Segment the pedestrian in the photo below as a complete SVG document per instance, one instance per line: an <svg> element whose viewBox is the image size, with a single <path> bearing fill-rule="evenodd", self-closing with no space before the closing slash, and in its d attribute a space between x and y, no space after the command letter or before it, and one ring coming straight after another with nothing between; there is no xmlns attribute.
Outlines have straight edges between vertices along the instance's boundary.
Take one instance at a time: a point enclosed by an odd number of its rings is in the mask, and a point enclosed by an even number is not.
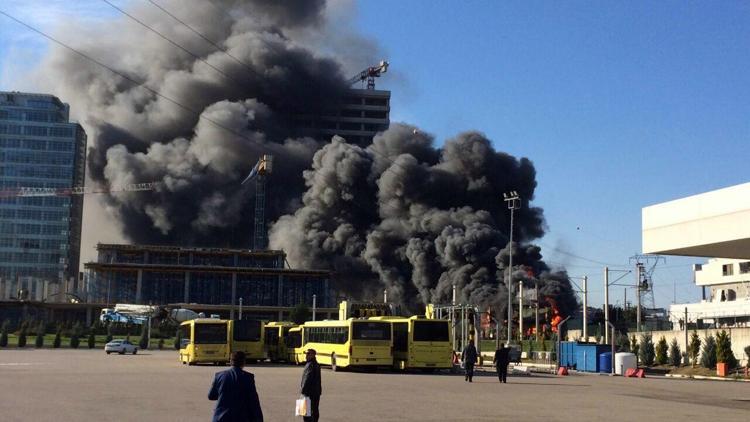
<svg viewBox="0 0 750 422"><path fill-rule="evenodd" d="M207 398L212 401L217 401L212 422L263 422L263 415L256 388L253 374L243 370L245 363L245 352L237 351L231 354L231 368L216 374Z"/></svg>
<svg viewBox="0 0 750 422"><path fill-rule="evenodd" d="M510 349L506 347L501 343L496 351L494 356L493 363L496 367L497 372L499 380L499 382L506 383L507 376L507 372L509 361L509 355Z"/></svg>
<svg viewBox="0 0 750 422"><path fill-rule="evenodd" d="M313 348L306 351L306 363L303 372L301 382L301 394L309 398L311 405L311 416L307 416L303 418L305 422L318 422L319 418L319 409L320 397L322 394L322 387L320 366L316 359L316 352Z"/></svg>
<svg viewBox="0 0 750 422"><path fill-rule="evenodd" d="M471 382L474 374L474 366L477 360L478 355L475 346L471 340L468 345L464 349L462 353L462 360L464 364L465 370L465 381Z"/></svg>

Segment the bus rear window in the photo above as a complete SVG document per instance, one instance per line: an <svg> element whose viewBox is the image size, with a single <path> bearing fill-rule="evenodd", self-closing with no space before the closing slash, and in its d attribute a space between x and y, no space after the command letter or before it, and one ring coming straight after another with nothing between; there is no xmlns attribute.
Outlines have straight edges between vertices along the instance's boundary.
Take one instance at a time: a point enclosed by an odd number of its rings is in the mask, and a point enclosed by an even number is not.
<svg viewBox="0 0 750 422"><path fill-rule="evenodd" d="M261 335L261 328L262 322L254 320L235 320L233 323L233 339L236 341L260 341Z"/></svg>
<svg viewBox="0 0 750 422"><path fill-rule="evenodd" d="M391 340L391 328L390 323L376 322L353 322L353 328L352 339L357 340Z"/></svg>
<svg viewBox="0 0 750 422"><path fill-rule="evenodd" d="M227 344L227 328L226 324L214 323L216 324L195 324L195 344Z"/></svg>
<svg viewBox="0 0 750 422"><path fill-rule="evenodd" d="M414 321L414 326L413 341L445 342L449 341L449 327L447 322L418 321Z"/></svg>

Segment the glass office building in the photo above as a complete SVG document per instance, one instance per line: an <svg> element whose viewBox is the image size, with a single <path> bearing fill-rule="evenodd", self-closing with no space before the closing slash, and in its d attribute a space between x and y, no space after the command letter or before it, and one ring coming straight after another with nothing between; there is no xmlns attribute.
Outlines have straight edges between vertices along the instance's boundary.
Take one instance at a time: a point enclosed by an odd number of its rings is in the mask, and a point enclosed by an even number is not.
<svg viewBox="0 0 750 422"><path fill-rule="evenodd" d="M61 283L78 277L83 199L81 195L41 196L18 196L17 190L22 187L59 189L83 185L85 172L86 133L80 125L69 120L69 105L50 95L13 92L0 92L0 300L15 298L23 288L27 299L57 301L64 298L50 298L61 291Z"/></svg>

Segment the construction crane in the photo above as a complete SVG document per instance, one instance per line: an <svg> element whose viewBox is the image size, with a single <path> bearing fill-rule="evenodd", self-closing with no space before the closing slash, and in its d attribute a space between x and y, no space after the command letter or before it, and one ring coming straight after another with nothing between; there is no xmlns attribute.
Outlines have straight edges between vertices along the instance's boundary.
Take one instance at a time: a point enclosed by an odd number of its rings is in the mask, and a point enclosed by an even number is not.
<svg viewBox="0 0 750 422"><path fill-rule="evenodd" d="M376 66L368 67L367 69L363 70L357 75L353 77L349 80L349 86L353 85L358 82L366 83L366 88L369 90L375 90L375 78L380 77L382 73L386 73L390 62L383 60Z"/></svg>
<svg viewBox="0 0 750 422"><path fill-rule="evenodd" d="M254 179L256 180L256 198L254 223L253 250L263 250L267 248L268 239L267 241L265 214L266 188L267 178L272 172L273 155L263 154L245 179L240 183L243 185Z"/></svg>
<svg viewBox="0 0 750 422"><path fill-rule="evenodd" d="M63 196L81 195L90 194L107 194L115 192L126 192L149 191L153 191L159 183L157 182L148 182L105 188L93 188L80 186L67 188L48 188L26 187L21 187L10 189L0 190L0 198L25 197L40 197Z"/></svg>

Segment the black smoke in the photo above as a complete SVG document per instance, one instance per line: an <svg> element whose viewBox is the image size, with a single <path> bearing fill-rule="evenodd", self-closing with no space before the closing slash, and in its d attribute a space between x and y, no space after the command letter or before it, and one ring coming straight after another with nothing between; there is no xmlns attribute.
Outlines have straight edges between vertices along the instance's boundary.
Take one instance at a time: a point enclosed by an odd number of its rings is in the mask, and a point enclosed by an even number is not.
<svg viewBox="0 0 750 422"><path fill-rule="evenodd" d="M576 305L566 274L549 270L532 241L544 235L543 210L531 205L536 187L536 171L530 160L498 152L480 132L465 132L436 148L432 137L412 126L397 124L377 136L371 145L352 145L342 138L318 140L300 136L292 123L293 118L332 108L347 86L342 64L360 56L365 41L328 21L332 5L321 1L204 1L164 0L159 3L230 53L219 51L151 5L138 2L129 12L199 56L199 60L124 17L80 36L75 46L139 83L134 83L63 49L54 49L44 67L55 83L55 91L81 115L91 136L87 172L93 183L112 186L148 181L160 182L155 192L118 192L104 199L130 241L138 243L247 247L252 236L253 186L239 187L239 183L262 154L274 154L274 172L269 181L267 216L270 221L270 247L285 250L293 267L333 269L340 289L363 299L387 288L390 298L415 309L423 303L449 301L453 284L457 286L461 301L503 309L507 292L502 281L507 264L509 215L501 194L516 189L523 201L515 216L514 281L539 282L543 293L555 296L565 314ZM362 67L376 62L372 57L359 61ZM79 28L72 27L67 34L79 34Z"/></svg>

